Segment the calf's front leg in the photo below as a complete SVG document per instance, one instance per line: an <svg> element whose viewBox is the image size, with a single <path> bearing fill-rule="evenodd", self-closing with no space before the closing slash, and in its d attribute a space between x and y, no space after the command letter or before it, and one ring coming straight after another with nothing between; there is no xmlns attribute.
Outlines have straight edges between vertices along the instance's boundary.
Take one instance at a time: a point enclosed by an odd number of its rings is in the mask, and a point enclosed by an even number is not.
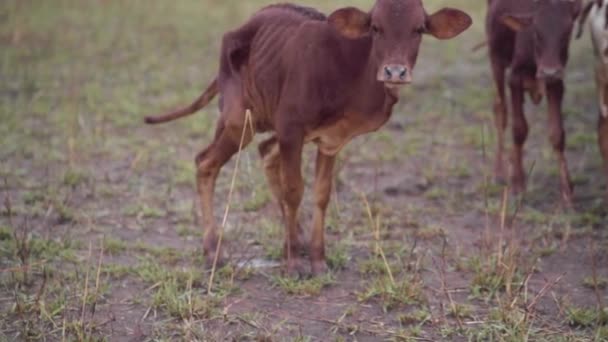
<svg viewBox="0 0 608 342"><path fill-rule="evenodd" d="M562 80L553 80L546 83L548 106L550 140L558 160L560 171L561 195L563 203L568 207L572 207L572 202L573 188L566 159L564 153L566 141L564 127L563 129L562 102L565 88Z"/></svg>
<svg viewBox="0 0 608 342"><path fill-rule="evenodd" d="M314 190L315 200L315 204L313 220L313 226L310 255L312 271L313 275L319 275L327 271L327 267L325 259L325 248L324 237L325 219L326 211L331 195L333 176L333 170L335 163L335 156L326 155L319 149L317 153L315 183Z"/></svg>
<svg viewBox="0 0 608 342"><path fill-rule="evenodd" d="M514 193L519 194L525 190L525 186L526 180L523 165L523 150L529 131L528 124L525 117L523 108L524 100L524 86L523 82L524 78L514 70L511 76L510 83L512 102L512 113L513 117L512 130L513 143L511 159L511 186Z"/></svg>
<svg viewBox="0 0 608 342"><path fill-rule="evenodd" d="M283 134L278 135L279 150L280 156L281 201L285 218L286 231L284 247L284 256L286 260L288 275L296 276L303 275L305 272L302 264L300 246L298 242L298 223L299 207L302 200L304 186L301 171L301 160L303 145L303 132L296 128L284 130Z"/></svg>

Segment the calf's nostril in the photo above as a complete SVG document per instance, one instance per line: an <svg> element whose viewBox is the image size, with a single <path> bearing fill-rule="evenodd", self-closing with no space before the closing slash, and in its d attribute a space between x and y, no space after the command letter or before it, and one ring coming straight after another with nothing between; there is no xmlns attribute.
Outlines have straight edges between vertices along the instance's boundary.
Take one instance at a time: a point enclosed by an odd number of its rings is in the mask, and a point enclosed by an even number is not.
<svg viewBox="0 0 608 342"><path fill-rule="evenodd" d="M401 79L405 79L405 78L407 74L407 69L403 68L405 69L402 69L400 73L400 77Z"/></svg>
<svg viewBox="0 0 608 342"><path fill-rule="evenodd" d="M391 79L392 77L392 73L391 69L387 66L385 68L384 66L384 70L386 77L387 75L388 79Z"/></svg>

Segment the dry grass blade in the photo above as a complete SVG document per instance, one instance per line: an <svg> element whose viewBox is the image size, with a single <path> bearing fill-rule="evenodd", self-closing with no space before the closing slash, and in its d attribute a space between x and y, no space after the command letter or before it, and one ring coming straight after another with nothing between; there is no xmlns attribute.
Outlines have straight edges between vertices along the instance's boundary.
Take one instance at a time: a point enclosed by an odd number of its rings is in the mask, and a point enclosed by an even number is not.
<svg viewBox="0 0 608 342"><path fill-rule="evenodd" d="M389 277L393 286L395 286L396 283L389 264L387 260L383 249L380 243L380 226L379 217L374 218L370 204L366 196L363 192L358 192L364 203L369 220L374 234L376 251L380 254Z"/></svg>
<svg viewBox="0 0 608 342"><path fill-rule="evenodd" d="M245 140L248 126L253 137L255 133L250 110L247 110L245 116L245 123L242 132L233 172L225 209L219 233L218 240L210 276L209 279L207 293L212 294L212 288L221 246L223 239L223 234L230 210L231 206L232 197L234 190L240 162L241 154Z"/></svg>
<svg viewBox="0 0 608 342"><path fill-rule="evenodd" d="M527 305L527 310L528 312L532 312L540 299L552 288L556 286L566 274L567 273L564 273L558 277L554 280L545 284L543 287L528 306Z"/></svg>
<svg viewBox="0 0 608 342"><path fill-rule="evenodd" d="M81 317L80 321L80 325L84 332L84 330L85 324L84 326L86 311L85 312L87 300L88 295L89 277L90 270L89 269L90 260L92 256L92 243L90 240L89 243L88 255L86 265L85 281L83 294L82 299Z"/></svg>

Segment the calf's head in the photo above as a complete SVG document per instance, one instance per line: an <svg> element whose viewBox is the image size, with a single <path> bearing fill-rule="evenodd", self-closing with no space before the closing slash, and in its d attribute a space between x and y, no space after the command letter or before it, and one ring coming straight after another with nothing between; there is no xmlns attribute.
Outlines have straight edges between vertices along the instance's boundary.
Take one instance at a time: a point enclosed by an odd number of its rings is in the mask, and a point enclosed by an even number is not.
<svg viewBox="0 0 608 342"><path fill-rule="evenodd" d="M347 37L353 39L365 38L372 39L372 50L370 54L370 59L377 72L377 80L384 83L387 88L395 88L411 82L413 71L417 58L422 36L428 34L440 39L450 39L465 31L472 23L471 18L465 13L455 9L445 8L431 15L427 14L422 5L421 0L377 0L371 11L367 13L352 7L339 9L330 15L329 22L341 33Z"/></svg>
<svg viewBox="0 0 608 342"><path fill-rule="evenodd" d="M564 70L567 63L571 33L575 22L581 11L581 0L533 0L533 11L529 13L512 13L504 15L501 19L504 24L515 31L529 30L533 36L535 61L537 66L537 78L549 81L563 78Z"/></svg>

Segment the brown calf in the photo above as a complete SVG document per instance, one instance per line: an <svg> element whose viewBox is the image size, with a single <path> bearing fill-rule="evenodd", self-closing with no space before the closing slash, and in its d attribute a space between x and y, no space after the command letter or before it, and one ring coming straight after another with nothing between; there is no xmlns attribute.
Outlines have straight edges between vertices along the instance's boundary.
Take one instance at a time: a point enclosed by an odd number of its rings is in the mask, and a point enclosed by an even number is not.
<svg viewBox="0 0 608 342"><path fill-rule="evenodd" d="M279 204L286 228L284 251L288 273L302 273L300 254L304 246L299 240L298 209L303 195L303 182L301 172L301 157L303 145L311 141L318 146L314 191L315 203L310 253L312 272L318 274L326 271L324 244L324 216L329 201L335 157L344 145L355 136L376 130L387 121L398 98L398 89L411 81L421 39L425 33L441 39L452 38L468 28L472 21L468 15L458 10L446 8L428 16L419 0L378 0L369 13L352 7L338 9L328 17L312 9L288 4L274 5L262 9L241 27L224 35L217 78L202 96L190 106L165 115L145 119L150 123L163 122L190 114L202 107L219 91L221 113L213 143L196 157L198 187L206 229L204 248L207 256L214 255L218 241L212 203L215 181L221 167L237 152L244 127L246 110L251 110L255 132L274 132L273 136L260 144L259 149L264 161L265 172L273 194ZM253 134L246 129L245 143L250 143Z"/></svg>
<svg viewBox="0 0 608 342"><path fill-rule="evenodd" d="M528 91L532 100L536 105L541 102L543 94L547 95L550 139L559 161L562 199L566 205L570 206L572 202L572 186L566 160L564 156L565 140L561 107L565 89L563 79L564 70L567 64L570 38L573 25L581 9L581 0L491 0L488 7L486 22L487 39L489 46L491 63L497 94L494 106L496 128L498 133L498 142L495 166L495 177L500 181L505 180L506 173L503 160L504 142L504 135L507 124L507 110L505 90L505 70L510 67L511 71L509 82L513 116L512 130L513 138L511 185L517 194L525 189L525 175L523 167L523 147L528 134L528 124L523 112L524 92Z"/></svg>

